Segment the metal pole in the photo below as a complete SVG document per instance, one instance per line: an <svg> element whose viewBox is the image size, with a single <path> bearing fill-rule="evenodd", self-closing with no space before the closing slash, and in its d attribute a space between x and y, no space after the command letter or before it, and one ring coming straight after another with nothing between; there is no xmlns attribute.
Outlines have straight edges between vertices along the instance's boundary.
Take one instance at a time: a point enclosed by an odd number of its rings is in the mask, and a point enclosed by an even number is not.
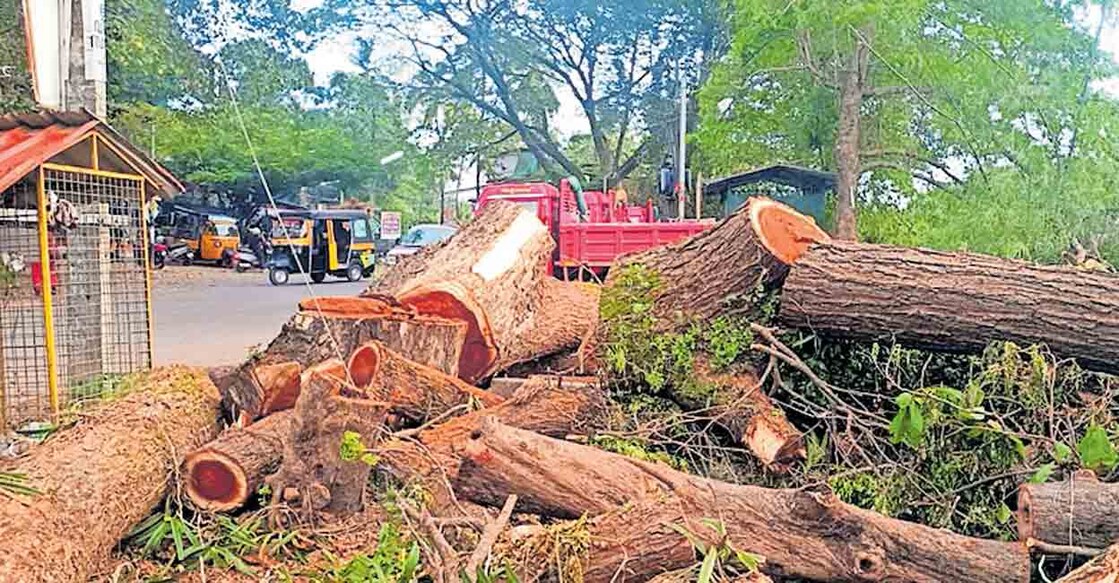
<svg viewBox="0 0 1119 583"><path fill-rule="evenodd" d="M52 271L50 261L48 226L48 203L45 191L45 172L41 166L38 173L37 198L40 255L39 254L42 291L45 343L47 367L49 403L53 419L57 420L60 409L59 394L58 362L53 313Z"/></svg>
<svg viewBox="0 0 1119 583"><path fill-rule="evenodd" d="M677 182L678 208L677 219L685 219L686 175L686 140L687 118L687 89L682 66L678 70L680 89L679 145L678 160L678 178Z"/></svg>
<svg viewBox="0 0 1119 583"><path fill-rule="evenodd" d="M697 171L697 176L695 190L695 218L698 220L702 218L702 207L703 187L702 174Z"/></svg>

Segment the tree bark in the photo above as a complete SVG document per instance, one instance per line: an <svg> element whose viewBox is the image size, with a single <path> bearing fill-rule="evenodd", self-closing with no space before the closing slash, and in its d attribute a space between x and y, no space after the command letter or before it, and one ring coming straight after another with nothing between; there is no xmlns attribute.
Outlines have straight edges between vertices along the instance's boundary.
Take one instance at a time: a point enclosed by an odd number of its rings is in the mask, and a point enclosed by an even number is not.
<svg viewBox="0 0 1119 583"><path fill-rule="evenodd" d="M684 567L691 558L686 536L668 526L675 524L692 531L702 528L702 519L721 520L728 541L737 549L762 555L773 574L824 581L947 581L1028 582L1031 564L1024 545L970 538L942 530L893 519L843 503L828 490L786 490L734 485L689 475L657 465L504 426L489 417L456 451L464 458L453 484L459 497L492 506L501 504L510 493L518 496L518 510L568 518L617 511L617 523L605 518L590 523L591 538L605 546L591 546L584 573L603 573L655 560L660 571Z"/></svg>
<svg viewBox="0 0 1119 583"><path fill-rule="evenodd" d="M1056 583L1116 583L1119 579L1119 545L1113 545L1102 554L1060 579Z"/></svg>
<svg viewBox="0 0 1119 583"><path fill-rule="evenodd" d="M868 47L861 37L856 39L849 67L840 73L837 134L835 141L835 154L837 170L836 238L842 240L857 240L857 225L855 200L861 171L861 110L863 103L869 55ZM860 33L868 35L865 27Z"/></svg>
<svg viewBox="0 0 1119 583"><path fill-rule="evenodd" d="M1077 472L1066 482L1021 485L1018 492L1017 515L1019 539L1026 542L1037 541L1049 544L1103 549L1119 541L1119 484L1099 482L1092 472L1083 473Z"/></svg>
<svg viewBox="0 0 1119 583"><path fill-rule="evenodd" d="M273 504L287 503L298 505L306 519L311 519L319 510L337 514L347 514L359 511L364 507L365 488L371 468L357 454L353 460L343 457L343 441L347 433L357 434L363 446L374 446L385 421L386 408L384 403L341 396L345 381L339 377L337 371L346 365L334 358L313 367L305 373L302 390L294 408L288 433L283 440L283 457L279 469L264 481L271 487Z"/></svg>
<svg viewBox="0 0 1119 583"><path fill-rule="evenodd" d="M404 416L410 421L418 423L461 405L469 405L473 399L484 407L492 407L504 401L501 397L434 369L414 362L387 348L379 341L371 341L359 347L350 357L348 364L350 379L371 398L387 401L393 413Z"/></svg>
<svg viewBox="0 0 1119 583"><path fill-rule="evenodd" d="M1003 340L1023 344L1043 343L1058 356L1077 359L1084 368L1115 374L1119 372L1119 278L1111 275L972 254L843 242L817 244L799 259L784 284L778 321L786 325L805 328L824 335L868 342L897 342L922 349L955 352L981 352L990 342Z"/></svg>
<svg viewBox="0 0 1119 583"><path fill-rule="evenodd" d="M691 402L681 403L692 409L707 409L714 420L729 432L737 442L746 446L765 465L776 472L785 471L795 462L804 458L806 453L801 434L788 420L782 410L774 405L762 389L760 380L755 374L748 372L735 375L712 373L703 361L696 363L696 375L702 385L708 388L711 397L709 403Z"/></svg>
<svg viewBox="0 0 1119 583"><path fill-rule="evenodd" d="M656 279L651 299L657 330L663 332L685 331L696 322L705 322L724 316L751 316L755 314L760 293L778 288L788 272L788 268L812 242L828 240L828 236L812 220L784 205L762 197L753 197L740 209L711 229L679 242L619 258L607 278L606 286L617 285L619 275L627 267L640 265ZM610 322L600 324L608 330Z"/></svg>
<svg viewBox="0 0 1119 583"><path fill-rule="evenodd" d="M278 469L282 457L283 441L292 433L293 411L283 411L269 416L245 428L233 427L225 431L217 439L186 455L182 473L183 491L195 507L211 512L228 512L242 507L258 490L266 477Z"/></svg>
<svg viewBox="0 0 1119 583"><path fill-rule="evenodd" d="M180 461L176 455L200 445L218 433L220 395L203 371L181 367L160 368L137 378L134 390L87 413L75 427L63 429L7 470L28 474L28 485L41 492L30 497L0 495L0 581L86 581L105 566L118 543L137 524L147 517L168 491L168 478Z"/></svg>
<svg viewBox="0 0 1119 583"><path fill-rule="evenodd" d="M554 281L546 272L555 244L547 229L532 212L512 203L499 201L490 205L472 222L436 251L425 253L404 265L399 275L390 274L363 295L370 297L390 296L420 314L440 317L465 323L467 330L458 368L458 376L467 382L474 383L519 362L530 360L577 346L585 330L597 317L597 295L594 287ZM414 352L398 351L416 360Z"/></svg>
<svg viewBox="0 0 1119 583"><path fill-rule="evenodd" d="M341 310L327 298L320 298L320 302L293 316L262 354L254 356L235 368L212 370L211 377L223 395L223 406L229 417L245 424L259 418L267 412L266 402L275 389L261 380L259 371L262 367L280 364L293 364L306 368L332 358L345 359L362 344L371 340L378 340L391 349L404 354L421 364L451 375L456 375L466 332L463 322L417 315L414 311L396 306L373 300L366 301L364 313Z"/></svg>
<svg viewBox="0 0 1119 583"><path fill-rule="evenodd" d="M395 439L383 443L375 452L381 457L378 469L402 482L422 485L432 496L434 508L446 509L452 507L455 496L448 487L457 474L460 458L453 449L467 441L474 432L479 431L485 418L491 417L505 424L548 436L561 437L571 434L588 433L604 425L607 408L605 396L594 379L537 376L530 378L516 390L512 397L497 406L461 416L423 431L414 439Z"/></svg>

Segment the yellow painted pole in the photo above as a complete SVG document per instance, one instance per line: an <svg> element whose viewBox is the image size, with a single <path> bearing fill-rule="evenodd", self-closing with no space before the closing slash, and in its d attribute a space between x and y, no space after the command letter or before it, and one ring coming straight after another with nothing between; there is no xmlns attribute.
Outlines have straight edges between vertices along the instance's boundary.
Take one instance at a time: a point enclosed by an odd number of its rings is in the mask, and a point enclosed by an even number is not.
<svg viewBox="0 0 1119 583"><path fill-rule="evenodd" d="M56 420L60 410L59 395L58 360L53 315L52 269L50 259L48 228L48 203L45 191L45 171L40 167L38 174L37 196L38 218L38 228L40 251L40 268L42 279L42 290L45 342L47 362L49 400L52 414Z"/></svg>
<svg viewBox="0 0 1119 583"><path fill-rule="evenodd" d="M141 218L145 281L145 296L147 316L147 333L149 353L148 367L154 366L154 324L152 300L152 268L150 254L151 243L149 239L149 231L147 211L146 180L140 180L141 197Z"/></svg>

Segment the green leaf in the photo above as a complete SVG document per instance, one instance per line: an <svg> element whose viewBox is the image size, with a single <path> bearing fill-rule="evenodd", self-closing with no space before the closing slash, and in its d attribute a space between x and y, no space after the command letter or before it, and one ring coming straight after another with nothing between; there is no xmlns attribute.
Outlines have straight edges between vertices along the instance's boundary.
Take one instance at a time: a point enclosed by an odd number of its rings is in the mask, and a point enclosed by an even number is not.
<svg viewBox="0 0 1119 583"><path fill-rule="evenodd" d="M1000 524L1004 524L1008 523L1011 517L1012 513L1009 507L1005 503L1001 503L998 508L996 512L996 519Z"/></svg>
<svg viewBox="0 0 1119 583"><path fill-rule="evenodd" d="M735 557L740 566L751 572L756 572L764 561L763 557L756 554L738 550L735 550Z"/></svg>
<svg viewBox="0 0 1119 583"><path fill-rule="evenodd" d="M1106 431L1100 425L1094 424L1089 427L1084 436L1077 445L1077 451L1083 466L1091 470L1110 469L1116 466L1119 461L1119 454L1110 442Z"/></svg>
<svg viewBox="0 0 1119 583"><path fill-rule="evenodd" d="M1057 441L1054 445L1053 458L1058 463L1064 463L1069 459L1072 452L1071 448L1067 445Z"/></svg>
<svg viewBox="0 0 1119 583"><path fill-rule="evenodd" d="M1041 466L1032 474L1028 481L1037 484L1046 482L1051 476L1055 468L1055 464L1049 463Z"/></svg>
<svg viewBox="0 0 1119 583"><path fill-rule="evenodd" d="M925 427L924 417L919 404L909 393L903 393L897 397L896 401L900 408L898 412L891 421L890 430L891 435L890 439L891 443L904 443L914 448L919 447L924 437Z"/></svg>
<svg viewBox="0 0 1119 583"><path fill-rule="evenodd" d="M713 552L706 553L697 578L697 583L712 583L713 575L716 564L717 554Z"/></svg>

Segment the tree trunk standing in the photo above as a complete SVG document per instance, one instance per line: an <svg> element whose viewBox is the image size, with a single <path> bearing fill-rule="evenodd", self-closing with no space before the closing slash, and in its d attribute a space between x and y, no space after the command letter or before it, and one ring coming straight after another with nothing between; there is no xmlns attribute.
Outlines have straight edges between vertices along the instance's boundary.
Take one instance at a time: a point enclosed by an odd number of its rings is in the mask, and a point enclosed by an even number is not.
<svg viewBox="0 0 1119 583"><path fill-rule="evenodd" d="M781 576L822 581L903 581L920 582L971 581L1023 583L1029 580L1031 564L1025 545L979 539L890 518L843 503L828 490L776 489L728 484L679 472L666 467L504 426L489 417L458 450L464 458L453 484L460 498L497 507L511 494L517 495L519 510L563 517L605 515L590 522L591 545L583 572L600 574L590 581L610 580L605 574L643 564L648 574L685 567L695 560L687 536L668 525L676 525L697 533L710 529L702 519L719 520L725 528L727 541L737 549L763 555L768 569ZM611 511L621 522L610 522Z"/></svg>
<svg viewBox="0 0 1119 583"><path fill-rule="evenodd" d="M923 349L953 352L981 352L993 341L1007 340L1024 345L1042 343L1058 356L1076 358L1082 367L1112 374L1119 373L1119 276L1052 266L1044 266L976 254L947 252L835 241L814 246L797 261L783 287L778 321L785 325L808 329L826 336L848 338L865 342L895 342Z"/></svg>
<svg viewBox="0 0 1119 583"><path fill-rule="evenodd" d="M856 198L861 171L861 114L868 71L869 48L862 37L856 37L850 67L839 74L839 97L838 120L835 147L835 154L837 173L836 238L842 240L857 240L857 229ZM861 35L869 37L865 27Z"/></svg>
<svg viewBox="0 0 1119 583"><path fill-rule="evenodd" d="M1077 472L1069 481L1038 484L1024 484L1019 487L1017 509L1019 541L1039 541L1055 545L1075 546L1102 549L1119 542L1119 484L1099 482L1091 471L1084 474Z"/></svg>
<svg viewBox="0 0 1119 583"><path fill-rule="evenodd" d="M28 474L28 485L41 493L28 497L0 496L0 581L87 581L109 560L111 552L128 532L150 514L168 492L168 480L180 462L177 456L211 439L219 431L220 399L217 390L201 370L170 366L137 376L133 390L84 414L76 426L61 430L7 470Z"/></svg>

